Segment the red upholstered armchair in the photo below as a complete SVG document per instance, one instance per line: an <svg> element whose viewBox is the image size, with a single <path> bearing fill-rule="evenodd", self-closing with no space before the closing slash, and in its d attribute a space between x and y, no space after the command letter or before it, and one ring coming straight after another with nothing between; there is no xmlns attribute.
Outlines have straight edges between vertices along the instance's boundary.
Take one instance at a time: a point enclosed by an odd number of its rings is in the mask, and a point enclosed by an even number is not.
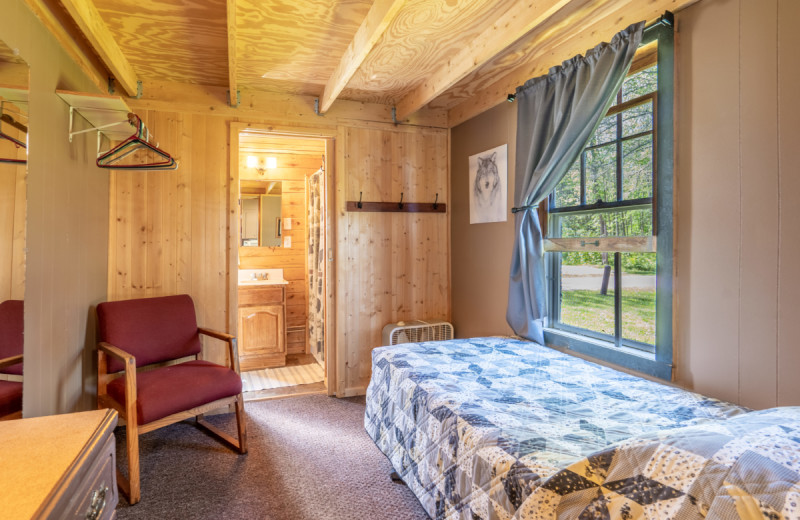
<svg viewBox="0 0 800 520"><path fill-rule="evenodd" d="M15 376L21 376L23 371L23 354L24 302L20 300L6 300L0 304L0 373ZM22 381L0 380L0 420L15 419L22 417L22 405L23 385Z"/></svg>
<svg viewBox="0 0 800 520"><path fill-rule="evenodd" d="M100 337L98 348L98 408L115 408L125 421L129 474L127 479L118 471L119 486L131 504L138 503L140 496L138 435L196 416L197 424L241 453L246 453L246 430L241 383L235 336L197 327L193 302L188 295L179 295L100 303L97 308ZM238 433L238 440L205 421L202 413L231 404L235 405ZM202 360L200 334L228 342L229 367ZM195 358L170 365L164 363L188 357ZM147 371L136 370L147 365Z"/></svg>

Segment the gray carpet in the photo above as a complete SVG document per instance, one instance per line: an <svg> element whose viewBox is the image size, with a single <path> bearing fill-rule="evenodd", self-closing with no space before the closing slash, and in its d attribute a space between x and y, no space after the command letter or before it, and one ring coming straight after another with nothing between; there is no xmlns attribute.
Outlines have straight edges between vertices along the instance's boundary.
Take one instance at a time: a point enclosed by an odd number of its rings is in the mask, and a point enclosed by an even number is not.
<svg viewBox="0 0 800 520"><path fill-rule="evenodd" d="M351 519L376 520L384 519L411 520L428 518L418 501L405 485L390 481L391 465L363 429L364 398L336 399L317 394L291 398L246 403L249 451L248 455L238 455L223 446L191 424L179 423L141 436L142 500L130 507L122 496L117 511L118 519L229 519L320 520ZM210 421L233 433L234 423L232 415L209 417ZM124 428L117 428L117 453L124 466Z"/></svg>

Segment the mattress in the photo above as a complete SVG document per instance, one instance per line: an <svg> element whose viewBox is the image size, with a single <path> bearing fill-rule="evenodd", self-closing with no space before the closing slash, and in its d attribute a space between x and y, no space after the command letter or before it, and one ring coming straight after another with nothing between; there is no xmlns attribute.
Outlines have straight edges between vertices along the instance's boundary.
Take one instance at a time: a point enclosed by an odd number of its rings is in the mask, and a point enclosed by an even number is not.
<svg viewBox="0 0 800 520"><path fill-rule="evenodd" d="M439 519L479 519L554 518L558 507L565 507L555 496L563 496L545 487L560 472L613 445L643 435L723 420L748 411L738 406L610 369L524 340L493 337L410 344L376 348L372 352L373 370L367 393L365 428L431 517ZM569 479L558 489L570 491Z"/></svg>

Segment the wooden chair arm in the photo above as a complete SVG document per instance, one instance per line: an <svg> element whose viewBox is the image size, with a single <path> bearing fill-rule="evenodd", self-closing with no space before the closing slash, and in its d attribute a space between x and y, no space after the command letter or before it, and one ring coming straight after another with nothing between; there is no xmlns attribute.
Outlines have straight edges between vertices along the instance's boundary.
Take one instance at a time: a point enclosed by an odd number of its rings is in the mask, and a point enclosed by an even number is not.
<svg viewBox="0 0 800 520"><path fill-rule="evenodd" d="M5 368L23 362L23 354L18 354L20 355L11 356L7 358L0 359L0 368Z"/></svg>
<svg viewBox="0 0 800 520"><path fill-rule="evenodd" d="M124 412L123 417L127 423L137 424L137 418L136 401L138 396L136 362L135 356L107 342L98 342L98 405L101 406L109 402L113 402L119 405L118 411ZM125 394L126 398L124 402L118 403L107 394L106 387L109 380L118 376L108 375L105 357L107 354L124 362L123 376L125 381Z"/></svg>
<svg viewBox="0 0 800 520"><path fill-rule="evenodd" d="M228 351L230 359L230 368L238 374L240 373L237 344L236 337L230 334L224 333L210 329L199 327L198 332L205 335L224 341L228 344Z"/></svg>
<svg viewBox="0 0 800 520"><path fill-rule="evenodd" d="M126 367L130 364L135 368L135 357L129 353L111 344L104 342L100 342L98 345L98 349L114 357L119 359L125 363Z"/></svg>
<svg viewBox="0 0 800 520"><path fill-rule="evenodd" d="M224 341L229 341L236 338L235 336L225 333L206 328L202 327L198 328L199 333Z"/></svg>

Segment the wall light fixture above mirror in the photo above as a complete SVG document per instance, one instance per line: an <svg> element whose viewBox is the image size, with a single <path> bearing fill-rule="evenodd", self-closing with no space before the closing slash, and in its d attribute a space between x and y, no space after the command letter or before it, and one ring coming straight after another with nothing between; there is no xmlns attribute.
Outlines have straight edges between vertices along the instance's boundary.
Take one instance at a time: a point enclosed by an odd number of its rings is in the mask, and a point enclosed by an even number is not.
<svg viewBox="0 0 800 520"><path fill-rule="evenodd" d="M273 169L277 168L277 157L266 157L264 162L260 161L259 157L251 155L246 158L247 159L246 163L248 168L252 168L256 170L260 176L263 176L267 168L268 169Z"/></svg>

